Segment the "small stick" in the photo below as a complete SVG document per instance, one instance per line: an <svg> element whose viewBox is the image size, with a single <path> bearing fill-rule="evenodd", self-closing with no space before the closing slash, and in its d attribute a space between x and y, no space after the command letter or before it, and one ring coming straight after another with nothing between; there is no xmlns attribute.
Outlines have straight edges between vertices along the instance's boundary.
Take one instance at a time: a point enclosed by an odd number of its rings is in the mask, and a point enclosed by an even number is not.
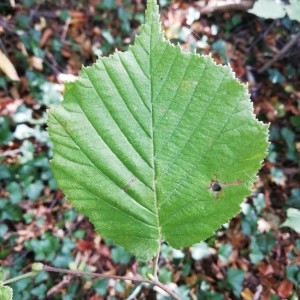
<svg viewBox="0 0 300 300"><path fill-rule="evenodd" d="M221 0L217 0L213 1L209 1L207 5L203 0L203 4L199 1L194 4L199 7L199 10L202 15L207 14L209 14L218 11L239 10L247 10L251 8L253 6L254 2L253 0Z"/></svg>
<svg viewBox="0 0 300 300"><path fill-rule="evenodd" d="M99 278L109 278L123 280L128 280L136 282L142 282L150 284L155 285L162 289L174 299L176 300L180 300L179 296L168 288L168 287L164 285L152 276L151 275L151 279L146 279L128 276L109 275L105 274L96 273L88 272L84 272L75 270L71 270L59 268L51 267L52 266L43 265L43 271L62 273L68 274L76 276L89 276Z"/></svg>
<svg viewBox="0 0 300 300"><path fill-rule="evenodd" d="M63 28L63 31L61 37L61 41L65 42L66 40L66 35L69 28L71 22L71 18L69 17L68 17Z"/></svg>
<svg viewBox="0 0 300 300"><path fill-rule="evenodd" d="M258 70L258 73L262 73L267 69L275 62L280 59L281 59L282 56L296 43L300 37L300 32L299 32L295 35L294 35L288 43L269 61L262 67Z"/></svg>

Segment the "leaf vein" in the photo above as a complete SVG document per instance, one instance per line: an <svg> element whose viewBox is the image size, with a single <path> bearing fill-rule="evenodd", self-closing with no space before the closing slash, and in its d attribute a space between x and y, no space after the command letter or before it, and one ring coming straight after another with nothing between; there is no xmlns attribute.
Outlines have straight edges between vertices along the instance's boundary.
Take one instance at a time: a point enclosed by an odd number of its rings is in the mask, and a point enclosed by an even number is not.
<svg viewBox="0 0 300 300"><path fill-rule="evenodd" d="M110 178L107 174L92 160L84 150L84 148L80 147L80 146L69 132L69 136L73 141L79 148L85 156L103 175L105 177L119 188L122 189L122 188L115 180L115 178ZM127 192L125 193L136 203L141 207L144 209L145 209L152 214L154 213L146 207L144 206L143 206ZM62 169L62 173L64 171L65 175L67 173ZM60 123L58 119L55 120L59 123ZM62 125L61 125L63 129L64 129ZM143 183L141 180L139 181ZM149 187L150 189L152 188L150 187ZM87 191L89 190L87 189L86 189ZM139 180L138 177L137 179Z"/></svg>
<svg viewBox="0 0 300 300"><path fill-rule="evenodd" d="M136 90L139 96L142 101L141 101L144 105L148 112L151 113L151 109L147 106L146 99L143 99L142 92L141 94L140 90L137 85L135 81L130 74L130 73L125 65L124 60L123 62L122 57L123 56L119 55L120 61L124 69L128 76L131 81L132 84ZM136 61L137 64L141 70L143 70L142 69L138 62ZM146 134L150 137L152 136L145 130Z"/></svg>
<svg viewBox="0 0 300 300"><path fill-rule="evenodd" d="M132 147L135 151L150 168L152 168L152 166L150 162L142 155L130 140L126 134L124 132L122 128L113 115L106 104L103 100L98 90L89 77L91 83L93 86L98 96L102 101L106 108L110 114L111 118L115 123L118 127L121 132L128 142ZM129 108L125 100L126 98L125 96L121 94L118 88L116 88L116 90L124 101L128 110L135 121L140 127L147 136L150 137L150 136L141 125L137 120L130 109ZM104 63L104 61L102 61L104 67L108 76L113 84L117 87L107 67ZM149 187L146 183L141 180L140 181L142 182L147 186ZM100 132L94 127L98 133L100 136ZM127 166L126 166L128 170L132 171Z"/></svg>
<svg viewBox="0 0 300 300"><path fill-rule="evenodd" d="M151 190L153 188L147 184L149 183L146 182L136 174L131 169L131 168L126 165L122 159L120 159L118 155L114 152L112 147L107 143L101 134L101 130L98 130L96 126L94 125L92 121L88 116L83 108L80 103L80 101L77 101L87 119L93 127L98 134L101 139L107 146L110 150L124 167L129 171L142 183ZM128 136L124 133L122 129L112 114L103 100L99 92L94 85L92 80L90 79L88 73L87 75L96 92L98 96L102 101L102 102L105 106L111 117L111 118L117 126L122 134L135 151L150 168L152 169L150 162L149 162L138 152L134 146L130 141L128 138Z"/></svg>
<svg viewBox="0 0 300 300"><path fill-rule="evenodd" d="M105 199L104 197L101 198L98 196L93 192L92 192L90 188L85 186L83 182L79 182L71 171L69 174L65 169L61 169L61 172L65 174L70 177L75 179L77 184L80 185L85 192L85 193L89 194L97 199L104 202L109 206L114 209L116 209L120 211L131 218L138 221L143 224L148 226L156 228L151 224L146 223L145 220L140 219L139 216L140 215L133 215L129 213L134 211L132 210L128 211L130 210L123 209L126 207L120 206L122 205L116 206L110 203L110 201ZM64 189L65 191L70 190L72 191L73 190L73 186L69 187L71 188L65 187ZM138 204L144 209L148 211L152 214L154 213L150 211L146 208L147 207L142 206L138 203L136 204ZM83 209L86 210L86 209L87 208Z"/></svg>
<svg viewBox="0 0 300 300"><path fill-rule="evenodd" d="M134 50L135 50L135 47L133 47L132 46L131 51L133 55L133 56L138 63L138 64L140 67L143 73L148 80L149 80L149 75L145 73L145 72L141 66L141 62L140 64L139 61L137 58L136 54Z"/></svg>
<svg viewBox="0 0 300 300"><path fill-rule="evenodd" d="M194 130L193 131L190 135L189 138L181 148L180 152L175 156L177 157L173 157L173 161L171 161L167 169L163 172L162 176L167 173L173 165L177 162L178 158L178 157L189 144L191 139L198 130L200 126L201 126L204 119L210 106L212 105L213 101L210 101L210 102L205 111ZM183 182L182 180L178 180L178 183L176 184L176 188L172 189L172 191L160 204L161 207L165 202L169 200L172 195L182 186ZM209 150L212 148L213 144L210 144L205 152L200 158L201 158L194 166L193 170L199 167L199 165ZM220 129L219 133L216 137L216 140L221 134L223 129L226 125L233 114L234 112L233 110L226 122L223 123L223 127ZM227 73L225 73L221 81L220 82L219 86L216 90L212 98L215 99L215 96L219 90L223 82L227 75ZM194 173L191 170L190 173Z"/></svg>

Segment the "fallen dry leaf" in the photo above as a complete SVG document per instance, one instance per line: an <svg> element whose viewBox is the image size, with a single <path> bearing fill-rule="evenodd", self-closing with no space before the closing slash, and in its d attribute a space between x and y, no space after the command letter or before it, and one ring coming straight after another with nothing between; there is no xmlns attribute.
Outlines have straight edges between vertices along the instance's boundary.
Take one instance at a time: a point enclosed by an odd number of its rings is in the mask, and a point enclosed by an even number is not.
<svg viewBox="0 0 300 300"><path fill-rule="evenodd" d="M32 68L36 70L41 71L43 70L43 59L39 57L35 56L33 56L28 59L31 69Z"/></svg>
<svg viewBox="0 0 300 300"><path fill-rule="evenodd" d="M43 33L39 43L40 47L44 47L49 40L53 34L53 30L50 28L46 28Z"/></svg>
<svg viewBox="0 0 300 300"><path fill-rule="evenodd" d="M83 251L92 249L94 247L94 243L91 241L79 240L77 243L77 248L79 251Z"/></svg>
<svg viewBox="0 0 300 300"><path fill-rule="evenodd" d="M15 68L7 56L0 50L0 68L7 76L8 77L13 81L20 81L20 79L15 69Z"/></svg>
<svg viewBox="0 0 300 300"><path fill-rule="evenodd" d="M246 288L242 291L241 295L243 300L251 300L253 299L253 295L252 291L248 288Z"/></svg>
<svg viewBox="0 0 300 300"><path fill-rule="evenodd" d="M286 298L290 296L292 296L291 295L293 291L293 286L292 282L287 279L284 279L279 285L277 289L277 292L280 297Z"/></svg>

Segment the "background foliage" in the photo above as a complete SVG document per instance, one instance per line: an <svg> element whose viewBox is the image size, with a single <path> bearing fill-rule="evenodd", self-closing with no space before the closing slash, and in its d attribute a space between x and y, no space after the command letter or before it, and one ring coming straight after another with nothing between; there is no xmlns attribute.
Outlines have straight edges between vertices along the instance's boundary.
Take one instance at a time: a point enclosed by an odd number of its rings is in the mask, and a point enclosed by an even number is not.
<svg viewBox="0 0 300 300"><path fill-rule="evenodd" d="M46 107L60 103L64 78L77 75L82 64L92 64L98 55L107 55L115 49L126 50L144 18L144 3L140 1L62 1L59 5L54 1L35 1L27 0L12 7L9 1L0 3L0 26L1 50L15 67L20 81L12 82L4 71L0 75L0 161L0 261L11 277L27 270L31 262L38 260L57 267L76 268L92 271L102 271L123 275L137 272L146 273L150 267L145 262L138 262L123 249L96 235L91 225L80 215L76 213L57 188L49 163L51 156L51 147L46 129ZM279 299L284 298L295 299L299 293L300 271L299 263L300 239L295 223L288 223L291 227L279 227L286 219L288 208L300 209L300 164L299 67L299 41L263 72L259 72L299 31L299 23L288 18L265 20L241 10L218 11L200 16L198 2L188 1L175 2L161 0L163 24L167 37L173 41L182 44L183 49L212 54L217 63L230 63L241 80L248 82L256 113L262 121L270 123L270 144L269 154L255 186L255 191L242 207L242 212L213 237L190 248L179 251L164 245L162 250L160 280L165 283L174 282L182 299L202 298L207 299ZM42 273L35 278L22 280L12 286L17 299L124 299L131 296L140 299L164 299L163 295L143 286L109 280L95 280Z"/></svg>

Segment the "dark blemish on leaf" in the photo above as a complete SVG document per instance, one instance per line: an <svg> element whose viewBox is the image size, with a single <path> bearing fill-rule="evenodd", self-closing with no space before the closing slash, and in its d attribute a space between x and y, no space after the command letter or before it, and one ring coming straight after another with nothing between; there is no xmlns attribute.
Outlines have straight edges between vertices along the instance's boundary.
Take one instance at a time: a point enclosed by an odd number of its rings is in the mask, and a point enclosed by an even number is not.
<svg viewBox="0 0 300 300"><path fill-rule="evenodd" d="M120 190L125 191L128 189L135 183L136 179L134 176L133 178L131 178L127 184Z"/></svg>
<svg viewBox="0 0 300 300"><path fill-rule="evenodd" d="M209 187L208 187L215 196L215 199L219 199L219 194L222 190L223 184L221 183L216 180L211 180Z"/></svg>
<svg viewBox="0 0 300 300"><path fill-rule="evenodd" d="M208 188L209 189L210 189L212 193L214 193L216 199L219 199L219 193L223 192L223 187L229 186L238 185L242 183L242 181L238 179L232 182L221 182L216 179L212 179ZM216 177L217 179L217 176Z"/></svg>
<svg viewBox="0 0 300 300"><path fill-rule="evenodd" d="M213 192L220 192L222 189L221 183L220 185L217 181L216 183L213 184L211 188Z"/></svg>

